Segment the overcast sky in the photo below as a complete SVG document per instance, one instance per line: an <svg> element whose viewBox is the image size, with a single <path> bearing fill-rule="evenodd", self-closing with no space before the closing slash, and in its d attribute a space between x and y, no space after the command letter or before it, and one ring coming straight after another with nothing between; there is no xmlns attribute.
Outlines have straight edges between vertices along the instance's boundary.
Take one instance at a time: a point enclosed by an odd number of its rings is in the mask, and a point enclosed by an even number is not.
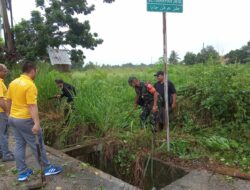
<svg viewBox="0 0 250 190"><path fill-rule="evenodd" d="M146 12L146 0L116 0L116 2L111 4L105 4L100 0L88 0L88 2L96 5L96 9L91 15L81 18L90 20L91 28L92 32L97 32L104 41L104 44L98 46L94 51L84 49L84 53L87 57L87 61L92 61L99 64L121 64L130 62L138 64L141 63L154 63L163 54L162 29L162 13ZM222 55L228 53L230 50L239 48L247 43L250 39L250 26L249 22L250 14L250 0L184 0L184 13L167 13L168 40L168 53L172 50L177 51L181 58L182 58L188 50L195 53L199 52L203 44L208 45L213 45L218 52ZM18 23L23 18L30 18L30 12L35 8L34 4L35 0L13 0L14 23Z"/></svg>

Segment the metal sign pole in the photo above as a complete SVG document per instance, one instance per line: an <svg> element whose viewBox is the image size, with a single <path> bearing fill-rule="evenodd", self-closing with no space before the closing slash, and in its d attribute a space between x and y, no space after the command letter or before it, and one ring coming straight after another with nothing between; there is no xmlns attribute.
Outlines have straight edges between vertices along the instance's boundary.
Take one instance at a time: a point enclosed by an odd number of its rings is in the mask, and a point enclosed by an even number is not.
<svg viewBox="0 0 250 190"><path fill-rule="evenodd" d="M169 113L168 90L168 68L167 63L168 59L167 52L167 25L166 12L163 12L163 49L164 67L164 82L165 106L165 114L164 121L165 119L164 126L165 124L164 128L166 129L166 134L167 150L170 151L170 141L169 118Z"/></svg>
<svg viewBox="0 0 250 190"><path fill-rule="evenodd" d="M178 13L182 13L183 11L183 0L177 0L173 1L161 0L162 1L156 0L147 0L147 11L156 12L162 12L163 18L163 48L164 68L164 91L165 97L164 95L165 101L164 127L166 130L167 135L166 133L167 150L170 151L170 138L169 119L169 110L168 91L168 68L167 64L168 60L167 55L167 25L166 12Z"/></svg>

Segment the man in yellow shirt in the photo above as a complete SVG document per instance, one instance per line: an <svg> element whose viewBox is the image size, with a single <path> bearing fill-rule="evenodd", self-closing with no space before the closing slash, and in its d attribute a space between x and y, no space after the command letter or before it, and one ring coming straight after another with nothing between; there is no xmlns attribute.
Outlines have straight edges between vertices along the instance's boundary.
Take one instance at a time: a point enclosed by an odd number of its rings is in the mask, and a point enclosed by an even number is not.
<svg viewBox="0 0 250 190"><path fill-rule="evenodd" d="M2 157L2 160L3 162L8 161L14 161L14 157L13 153L9 150L8 143L8 117L6 113L7 113L6 98L7 89L4 83L4 79L7 75L8 74L8 70L6 66L2 64L0 64L0 157Z"/></svg>
<svg viewBox="0 0 250 190"><path fill-rule="evenodd" d="M41 149L41 160L43 165L44 171L45 176L54 175L60 173L63 169L60 167L51 165L47 157L44 143L41 130L37 104L37 96L38 94L37 89L33 81L36 77L37 71L36 65L30 62L25 62L22 68L23 74L18 78L14 80L10 83L9 88L7 94L7 98L8 108L10 108L10 112L9 123L13 130L16 143L15 155L16 165L19 174L17 179L20 181L24 181L34 172L27 167L25 160L25 155L26 143L30 146L34 155L38 159L37 151L35 143L35 135L39 136L38 137Z"/></svg>

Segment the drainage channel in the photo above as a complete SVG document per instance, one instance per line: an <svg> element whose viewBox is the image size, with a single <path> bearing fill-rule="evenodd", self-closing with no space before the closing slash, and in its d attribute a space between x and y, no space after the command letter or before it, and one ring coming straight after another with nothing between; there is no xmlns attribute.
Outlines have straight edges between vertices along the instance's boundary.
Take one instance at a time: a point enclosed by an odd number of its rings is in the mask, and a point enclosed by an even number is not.
<svg viewBox="0 0 250 190"><path fill-rule="evenodd" d="M149 190L153 189L157 190L163 188L186 175L188 172L179 167L170 165L156 158L150 158L144 157L143 162L144 171L142 176L139 180L139 186L138 183L138 178L137 180L137 184L133 184L131 181L131 176L133 176L135 171L131 168L130 174L130 178L121 174L121 170L117 164L111 159L108 159L104 157L102 144L93 144L89 145L76 146L71 148L64 149L63 152L83 162L87 163L96 168L100 169L100 170L124 181L140 188L144 190Z"/></svg>

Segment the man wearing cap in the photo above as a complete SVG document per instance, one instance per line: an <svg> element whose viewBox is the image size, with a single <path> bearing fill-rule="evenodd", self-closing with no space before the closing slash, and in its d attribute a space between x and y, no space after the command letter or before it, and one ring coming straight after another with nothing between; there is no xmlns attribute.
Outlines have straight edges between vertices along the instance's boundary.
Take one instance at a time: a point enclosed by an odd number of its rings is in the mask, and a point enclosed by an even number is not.
<svg viewBox="0 0 250 190"><path fill-rule="evenodd" d="M158 71L154 76L156 77L158 81L154 86L157 91L161 96L163 100L162 102L160 114L160 127L163 128L164 122L165 99L164 84L164 72L162 71ZM169 79L168 82L168 102L169 110L171 111L175 109L176 107L176 90L174 85Z"/></svg>
<svg viewBox="0 0 250 190"><path fill-rule="evenodd" d="M7 94L7 105L10 112L9 123L13 130L14 136L16 141L15 156L16 163L16 167L18 171L18 181L23 181L27 180L29 176L33 173L32 169L28 168L25 161L26 145L28 144L32 150L33 153L38 160L37 148L35 143L36 135L39 140L41 151L41 160L43 165L44 171L45 176L54 175L63 171L61 167L51 165L47 157L41 129L38 111L37 101L37 97L38 93L34 81L37 73L37 69L35 64L31 62L25 62L22 68L23 74L18 78L14 80L10 83L9 88Z"/></svg>
<svg viewBox="0 0 250 190"><path fill-rule="evenodd" d="M161 105L161 100L162 100L160 96L152 85L139 80L135 77L131 76L133 77L129 77L128 81L129 85L133 87L134 88L136 93L135 102L135 109L139 104L142 108L142 112L140 116L141 123L141 127L144 127L146 121L149 116L150 118L150 122L152 129L153 132L156 132L158 122L159 118L159 109Z"/></svg>
<svg viewBox="0 0 250 190"><path fill-rule="evenodd" d="M8 112L6 102L6 97L7 89L4 83L4 79L7 75L8 74L8 70L6 66L2 64L0 64L0 159L1 157L3 162L10 161L14 161L14 157L13 153L9 150L8 143L8 115L7 117Z"/></svg>

